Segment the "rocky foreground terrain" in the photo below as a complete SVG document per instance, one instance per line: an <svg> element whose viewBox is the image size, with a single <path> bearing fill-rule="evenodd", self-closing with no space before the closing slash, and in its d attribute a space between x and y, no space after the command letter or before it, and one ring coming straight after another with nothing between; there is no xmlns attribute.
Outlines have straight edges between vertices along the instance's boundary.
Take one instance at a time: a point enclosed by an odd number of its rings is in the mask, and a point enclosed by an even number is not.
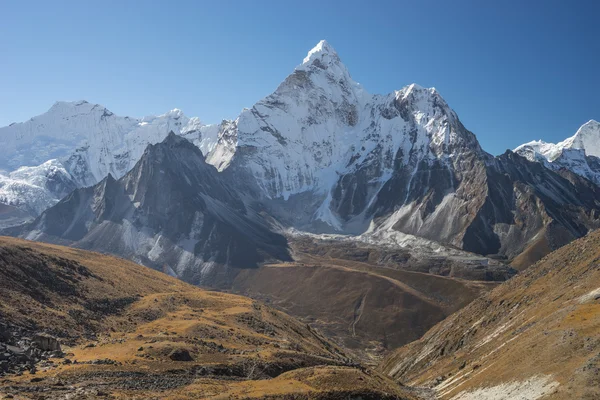
<svg viewBox="0 0 600 400"><path fill-rule="evenodd" d="M600 231L595 231L587 236L557 250L526 270L435 326L420 339L398 350L383 363L382 371L407 385L431 387L440 399L467 400L527 399L600 399Z"/></svg>
<svg viewBox="0 0 600 400"><path fill-rule="evenodd" d="M110 398L116 399L275 398L306 399L310 398L415 399L414 395L377 372L366 368L349 358L340 348L323 338L318 332L278 311L245 297L202 290L160 273L121 259L81 250L8 238L0 238L0 388L0 398L27 399L77 399Z"/></svg>

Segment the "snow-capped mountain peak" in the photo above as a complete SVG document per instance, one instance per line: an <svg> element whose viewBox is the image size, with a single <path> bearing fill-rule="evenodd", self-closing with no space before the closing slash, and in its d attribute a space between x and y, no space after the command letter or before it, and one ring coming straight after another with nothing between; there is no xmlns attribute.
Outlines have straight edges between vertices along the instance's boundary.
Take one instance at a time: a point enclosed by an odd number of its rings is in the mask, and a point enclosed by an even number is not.
<svg viewBox="0 0 600 400"><path fill-rule="evenodd" d="M4 150L0 156L0 170L13 171L20 167L39 165L49 160L57 159L62 162L79 185L84 186L95 184L110 173L118 178L128 171L140 157L147 145L160 142L171 131L184 135L199 145L203 141L202 132L208 128L197 118L188 118L180 109L174 109L162 115L137 118L117 116L104 106L81 100L72 102L58 101L46 112L27 121L0 128L0 136L3 142ZM213 128L210 135L215 137ZM202 151L209 152L207 147Z"/></svg>
<svg viewBox="0 0 600 400"><path fill-rule="evenodd" d="M322 56L335 57L339 62L339 58L336 51L333 48L326 40L321 40L315 47L310 50L305 58L304 57L303 63L307 64L317 57L324 57Z"/></svg>
<svg viewBox="0 0 600 400"><path fill-rule="evenodd" d="M581 126L574 135L558 143L550 143L540 140L529 142L519 146L514 151L524 156L532 161L539 161L543 159L552 162L561 156L564 149L570 149L583 150L587 156L600 157L600 123L594 120L591 120Z"/></svg>
<svg viewBox="0 0 600 400"><path fill-rule="evenodd" d="M590 120L579 128L575 134L561 142L555 144L545 142L541 140L529 142L517 147L514 151L529 160L540 162L549 168L554 169L565 168L594 182L600 185L600 123L594 120Z"/></svg>
<svg viewBox="0 0 600 400"><path fill-rule="evenodd" d="M348 70L341 60L338 54L330 44L326 40L321 40L314 48L310 50L300 65L296 67L294 72L282 85L289 81L292 76L291 82L302 81L308 78L313 86L322 88L328 91L332 90L332 86L337 86L346 92L353 92L355 97L366 95L360 85L352 79Z"/></svg>
<svg viewBox="0 0 600 400"><path fill-rule="evenodd" d="M83 100L75 101L59 101L53 104L48 111L27 121L0 128L3 150L0 154L0 170L4 174L0 178L0 201L17 206L33 215L52 205L65 194L63 190L94 185L109 174L119 178L129 171L139 159L148 145L161 142L171 130L191 141L206 154L211 150L217 140L218 126L203 124L199 118L188 118L179 108L160 115L137 118L118 116L103 106Z"/></svg>
<svg viewBox="0 0 600 400"><path fill-rule="evenodd" d="M585 150L586 155L591 156L600 157L600 123L594 120L590 120L579 128L575 135L563 142L566 147Z"/></svg>
<svg viewBox="0 0 600 400"><path fill-rule="evenodd" d="M336 51L325 41L320 41L272 94L243 111L235 121L224 121L218 126L206 126L197 118L187 118L179 109L141 119L117 116L103 107L85 102L57 103L49 112L30 121L0 129L7 151L0 153L0 165L35 165L22 162L42 155L44 161L58 157L65 170L48 165L36 172L26 170L5 179L6 195L47 188L47 176L71 176L78 186L95 184L109 175L121 180L108 179L93 189L79 191L89 195L98 190L107 194L99 204L94 201L96 216L119 211L117 222L130 213L144 212L139 220L139 227L171 227L169 240L175 243L188 231L197 209L209 210L217 199L225 205L203 216L246 230L246 216L261 220L254 210L263 211L283 226L316 232L365 233L387 237L394 231L414 235L481 253L513 257L533 243L559 244L564 238L580 236L600 224L598 203L600 189L566 170L554 173L562 165L586 177L600 176L600 159L588 154L600 154L595 137L599 136L598 122L590 121L571 139L556 145L534 141L523 148L536 160L542 161L547 168L509 152L496 158L484 152L473 134L464 127L453 110L435 89L412 84L384 95L371 95L353 80ZM162 245L161 228L151 246L136 254L154 259ZM227 199L229 190L239 202L239 217L232 221ZM106 231L106 237L130 238L126 224L117 231ZM89 210L88 202L69 195L79 210ZM48 227L65 221L60 207L50 225L40 219ZM126 189L145 198L119 197ZM228 244L224 230L214 239ZM189 156L183 156L175 144L183 144ZM161 146L156 145L171 131L175 132ZM189 203L188 214L182 214L180 205ZM128 213L114 206L121 201ZM75 224L64 225L67 235ZM89 214L72 213L73 219ZM224 196L215 197L219 186Z"/></svg>
<svg viewBox="0 0 600 400"><path fill-rule="evenodd" d="M378 192L400 167L405 169L409 180L405 185L410 186L411 176L418 174L418 169L442 159L446 167L449 158L467 152L481 153L481 149L474 136L463 127L456 115L434 88L426 88L413 84L385 95L371 95L352 79L348 70L333 47L325 41L321 41L310 51L304 60L279 86L273 93L242 112L236 122L235 133L227 140L221 140L207 160L221 171L233 166L235 171L251 174L244 182L254 182L266 199L293 203L296 196L317 204L317 212L307 206L307 215L293 217L310 223L317 220L339 231L344 229L343 224L358 214L367 212L367 208L374 202ZM361 183L352 181L358 174ZM346 208L345 201L353 204Z"/></svg>
<svg viewBox="0 0 600 400"><path fill-rule="evenodd" d="M333 47L325 40L321 40L316 46L309 51L307 55L303 60L302 66L308 66L313 65L323 69L336 65L340 65L341 61L337 53Z"/></svg>

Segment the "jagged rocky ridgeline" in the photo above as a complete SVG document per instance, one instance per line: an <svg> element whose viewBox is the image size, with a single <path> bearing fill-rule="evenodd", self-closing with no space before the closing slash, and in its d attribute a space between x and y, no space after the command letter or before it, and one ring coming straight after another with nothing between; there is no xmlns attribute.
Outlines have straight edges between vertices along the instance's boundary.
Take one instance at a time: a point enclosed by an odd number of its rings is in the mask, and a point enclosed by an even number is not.
<svg viewBox="0 0 600 400"><path fill-rule="evenodd" d="M322 40L272 94L242 112L235 121L225 121L217 126L206 126L177 112L145 121L121 119L106 110L87 103L57 106L56 116L74 107L89 110L76 116L77 124L69 124L65 118L40 116L56 129L84 130L98 118L106 120L106 130L94 133L102 143L83 138L76 153L64 150L62 166L78 186L95 182L108 171L118 180L133 166L144 144L160 142L166 135L165 127L190 140L202 150L206 162L217 169L212 171L205 165L180 169L176 155L157 159L155 168L144 175L144 191L138 192L128 183L127 196L116 196L112 208L140 214L131 196L159 198L172 203L166 190L173 190L184 210L181 218L169 213L168 221L153 222L154 213L135 220L135 228L124 211L113 214L90 212L100 206L91 200L101 194L111 177L95 187L76 192L40 216L34 223L10 233L45 240L64 240L89 248L112 251L160 269L163 263L176 266L172 272L193 282L201 282L211 266L245 259L248 247L223 240L224 233L195 234L191 227L211 226L210 222L195 224L195 207L211 209L202 187L227 187L229 199L216 201L236 211L214 212L247 243L254 243L253 229L259 229L258 244L271 237L265 219L281 227L320 233L367 234L382 238L395 232L414 235L467 251L512 260L517 267L525 267L547 253L600 226L600 189L578 169L557 168L557 162L538 162L539 157L522 157L523 151L511 152L495 157L482 150L474 134L467 130L437 91L411 85L387 95L372 95L354 81L331 45ZM7 128L6 134L34 143L44 130L30 121ZM283 258L284 241L280 236L269 250L259 246L259 253ZM573 140L572 148L590 147L596 134L591 124L583 140ZM75 216L67 212L79 199L88 196L82 213ZM172 172L165 185L150 184L153 179L163 182L158 169ZM3 162L15 167L25 152L18 150L16 156ZM118 185L139 179L133 177L141 162ZM265 257L250 254L250 264ZM59 230L47 222L61 220ZM20 150L19 139L9 145ZM110 225L110 234L98 233ZM81 152L100 155L78 157ZM194 163L203 157L199 151ZM595 164L590 155L588 165Z"/></svg>
<svg viewBox="0 0 600 400"><path fill-rule="evenodd" d="M13 229L12 233L20 233L28 239L67 244L82 248L103 251L121 255L193 283L210 283L214 285L227 280L231 271L227 268L214 267L251 267L268 260L290 260L285 237L271 231L261 217L245 205L240 195L215 168L205 162L201 151L189 141L171 133L162 143L148 147L134 168L118 181L110 175L95 186L75 190L55 206L46 211L32 223Z"/></svg>

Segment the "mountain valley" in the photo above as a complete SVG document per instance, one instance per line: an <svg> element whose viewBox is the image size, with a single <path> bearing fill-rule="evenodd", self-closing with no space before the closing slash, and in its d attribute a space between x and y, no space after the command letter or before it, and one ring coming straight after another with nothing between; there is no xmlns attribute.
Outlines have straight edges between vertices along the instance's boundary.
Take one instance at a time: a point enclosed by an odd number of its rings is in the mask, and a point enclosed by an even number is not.
<svg viewBox="0 0 600 400"><path fill-rule="evenodd" d="M45 114L0 128L4 146L0 166L0 399L332 399L483 400L600 399L600 124L591 119L571 137L557 144L534 140L497 156L487 153L436 89L411 84L386 95L372 94L354 80L332 45L321 40L271 94L242 110L237 118L209 125L176 109L161 115L138 118L117 116L105 107L85 101L57 102Z"/></svg>

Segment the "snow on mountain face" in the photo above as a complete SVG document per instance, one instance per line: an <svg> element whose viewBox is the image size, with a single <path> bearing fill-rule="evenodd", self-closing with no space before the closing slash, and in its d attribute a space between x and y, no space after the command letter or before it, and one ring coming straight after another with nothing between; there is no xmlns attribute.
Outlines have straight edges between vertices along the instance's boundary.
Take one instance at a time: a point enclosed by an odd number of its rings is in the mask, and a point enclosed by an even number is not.
<svg viewBox="0 0 600 400"><path fill-rule="evenodd" d="M560 156L561 152L565 149L574 149L583 150L587 156L591 156L600 157L600 123L594 120L590 120L579 128L575 135L557 144L549 143L539 140L526 143L517 147L514 151L524 156L532 161L539 161L540 157L552 162Z"/></svg>
<svg viewBox="0 0 600 400"><path fill-rule="evenodd" d="M227 168L235 157L238 164L248 168L267 197L288 199L290 195L311 191L326 194L333 188L340 176L365 163L379 163L379 177L385 180L394 167L394 157L400 148L407 154L411 152L419 159L441 157L452 144L462 140L454 128L458 120L435 89L425 89L413 84L387 96L371 95L353 80L334 49L326 41L321 41L273 93L242 113L237 120L237 132L234 149L228 141L228 151L221 150L225 145L220 142L208 159L221 170ZM213 154L219 151L225 156L217 157ZM411 132L414 127L411 121L415 121L418 128ZM405 108L399 112L397 105Z"/></svg>
<svg viewBox="0 0 600 400"><path fill-rule="evenodd" d="M117 116L102 106L84 101L72 102L57 102L45 113L26 122L14 124L0 129L4 150L0 155L0 168L11 172L0 176L0 203L15 206L35 217L51 206L75 188L94 185L109 174L119 178L132 168L141 156L147 145L161 142L171 130L190 140L206 154L212 150L217 140L220 125L205 125L197 118L187 118L181 110L175 109L163 115L145 117L141 119Z"/></svg>
<svg viewBox="0 0 600 400"><path fill-rule="evenodd" d="M147 145L160 142L171 130L188 138L207 152L211 149L211 142L215 141L217 128L203 125L197 118L187 118L180 110L175 109L163 115L146 117L141 119L116 116L104 107L84 101L76 102L57 102L47 112L28 121L0 128L0 136L3 140L4 150L0 156L0 169L12 171L19 167L37 165L52 159L57 159L62 162L79 186L88 186L97 183L110 173L117 177L122 177L138 161Z"/></svg>
<svg viewBox="0 0 600 400"><path fill-rule="evenodd" d="M539 141L533 141L522 145L513 150L517 153L532 161L540 162L549 168L554 169L565 168L600 185L600 123L594 120L590 120L579 128L575 135L563 141L556 144Z"/></svg>
<svg viewBox="0 0 600 400"><path fill-rule="evenodd" d="M207 157L207 161L222 171L231 168L250 175L265 199L281 203L299 195L307 214L299 225L319 223L335 231L348 230L347 221L365 210L381 188L400 167L415 173L421 164L448 163L449 158L465 150L481 153L479 145L473 135L462 127L458 118L435 89L426 89L414 84L387 95L371 95L353 80L334 49L326 41L321 41L280 85L275 92L243 112L235 122L236 130L226 138L220 138L215 148ZM356 182L349 182L350 188L345 187L344 177L355 176L362 172L365 182L358 191ZM316 203L316 210L305 206L306 201ZM355 229L364 231L365 226Z"/></svg>
<svg viewBox="0 0 600 400"><path fill-rule="evenodd" d="M574 136L566 140L558 145L564 144L566 148L585 150L586 155L591 156L600 157L600 123L591 119L585 124L581 126Z"/></svg>
<svg viewBox="0 0 600 400"><path fill-rule="evenodd" d="M482 150L474 135L467 130L435 89L426 89L414 84L387 95L371 95L353 80L337 54L327 42L321 41L273 93L243 112L227 129L220 132L217 144L207 157L207 161L229 176L241 190L254 186L250 191L269 214L284 225L317 233L367 234L380 237L392 232L414 235L483 254L494 254L511 258L521 253L530 243L547 243L550 247L582 235L600 223L595 216L600 207L593 201L599 193L575 177L565 177L511 153L495 158ZM582 199L566 195L577 191ZM586 215L576 225L577 215Z"/></svg>
<svg viewBox="0 0 600 400"><path fill-rule="evenodd" d="M206 162L217 168L219 178L227 182L251 208L259 208L283 226L320 233L368 234L372 237L386 237L395 232L417 236L482 254L494 254L511 258L533 244L547 250L600 226L599 188L572 174L567 176L556 167L558 158L551 162L540 155L549 152L543 144L529 146L523 155L532 160L543 159L543 166L510 152L495 158L483 151L474 135L467 130L437 91L413 84L387 95L371 95L353 80L334 49L322 40L273 93L241 113L235 121L224 121L218 126L204 126L197 118L188 119L178 110L156 117L137 119L117 117L102 107L83 102L57 104L50 112L25 123L3 128L16 152L5 160L0 157L0 167L32 156L22 144L38 149L41 139L49 143L43 156L56 155L79 187L96 182L107 174L119 177L131 169L147 145L157 142L171 130L191 141L202 150ZM600 169L596 156L581 156L583 146L591 149L595 130L592 123L576 135L569 146L565 145L560 157L569 157L570 163ZM141 218L139 230L146 228Z"/></svg>
<svg viewBox="0 0 600 400"><path fill-rule="evenodd" d="M16 207L25 211L31 216L36 216L49 207L55 204L63 197L76 188L76 186L70 175L59 161L55 160L50 160L36 167L22 167L6 175L0 175L0 203Z"/></svg>

